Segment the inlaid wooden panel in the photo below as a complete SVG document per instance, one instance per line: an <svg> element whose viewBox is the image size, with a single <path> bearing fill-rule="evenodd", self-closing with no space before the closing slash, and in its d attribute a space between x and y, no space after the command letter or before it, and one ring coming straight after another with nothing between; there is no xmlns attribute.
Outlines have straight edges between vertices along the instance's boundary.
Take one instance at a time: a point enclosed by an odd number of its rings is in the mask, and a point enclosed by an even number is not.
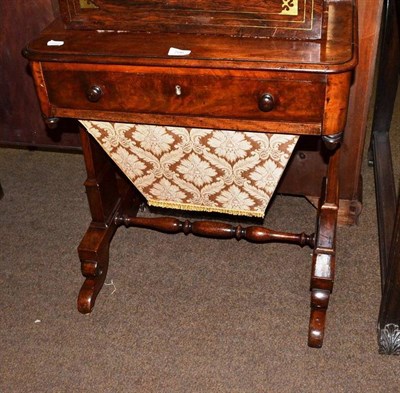
<svg viewBox="0 0 400 393"><path fill-rule="evenodd" d="M65 24L70 28L97 29L108 29L136 31L162 31L222 34L247 36L297 38L301 39L308 38L316 39L321 38L323 13L323 0L249 0L245 1L239 0L154 0L150 1L114 0L60 0L60 7Z"/></svg>

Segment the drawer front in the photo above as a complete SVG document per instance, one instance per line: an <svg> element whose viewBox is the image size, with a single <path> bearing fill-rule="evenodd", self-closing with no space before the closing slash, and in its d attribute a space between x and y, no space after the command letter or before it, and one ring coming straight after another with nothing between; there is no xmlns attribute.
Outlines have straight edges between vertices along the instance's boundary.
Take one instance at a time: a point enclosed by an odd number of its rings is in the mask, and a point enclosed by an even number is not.
<svg viewBox="0 0 400 393"><path fill-rule="evenodd" d="M243 72L239 74L226 71L210 71L206 73L197 70L145 69L147 68L124 67L108 70L103 67L86 68L78 69L52 65L47 69L44 65L43 70L49 98L50 104L58 108L84 110L181 116L292 122L322 122L325 90L325 82L321 79L297 79L285 77L284 73L267 73Z"/></svg>

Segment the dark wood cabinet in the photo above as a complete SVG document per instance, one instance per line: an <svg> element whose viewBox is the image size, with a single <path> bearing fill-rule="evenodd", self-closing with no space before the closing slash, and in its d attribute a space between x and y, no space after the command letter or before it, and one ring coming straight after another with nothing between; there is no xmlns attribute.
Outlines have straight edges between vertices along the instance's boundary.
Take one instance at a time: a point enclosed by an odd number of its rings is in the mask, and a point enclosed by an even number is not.
<svg viewBox="0 0 400 393"><path fill-rule="evenodd" d="M21 54L22 49L32 36L36 35L51 21L58 12L58 2L50 0L24 1L19 0L15 1L0 1L0 8L0 125L0 145L43 147L72 147L77 148L80 144L76 124L69 122L64 122L60 129L52 132L46 127L41 116L39 105L32 83L32 77L26 60Z"/></svg>
<svg viewBox="0 0 400 393"><path fill-rule="evenodd" d="M369 155L370 163L374 166L376 201L378 225L381 273L382 295L378 324L378 336L379 352L383 354L400 355L400 194L396 190L396 181L393 167L390 130L396 131L395 127L391 127L398 90L400 63L400 4L398 0L385 0L382 18L382 35L376 85L376 94Z"/></svg>

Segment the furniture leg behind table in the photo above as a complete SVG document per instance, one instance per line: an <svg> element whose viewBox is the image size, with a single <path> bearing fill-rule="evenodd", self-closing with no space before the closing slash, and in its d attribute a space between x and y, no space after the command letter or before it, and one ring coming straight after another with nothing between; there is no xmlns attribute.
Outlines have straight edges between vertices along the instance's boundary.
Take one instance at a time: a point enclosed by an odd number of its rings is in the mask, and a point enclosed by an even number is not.
<svg viewBox="0 0 400 393"><path fill-rule="evenodd" d="M379 351L381 354L396 355L400 355L400 197L399 195L391 248L388 263L388 269L381 305L378 328L378 335Z"/></svg>
<svg viewBox="0 0 400 393"><path fill-rule="evenodd" d="M382 18L381 44L375 103L369 156L370 164L374 163L377 202L380 249L380 258L382 265L382 282L383 288L387 272L387 267L392 234L394 225L394 214L396 207L396 198L389 133L396 96L398 80L398 73L400 69L399 39L395 0L385 0Z"/></svg>
<svg viewBox="0 0 400 393"><path fill-rule="evenodd" d="M374 165L378 222L381 273L382 291L382 297L379 315L378 328L378 336L379 352L383 354L395 354L400 355L400 222L400 198L397 204L397 214L396 210L396 194L389 134L398 84L398 75L400 68L400 56L398 14L396 0L385 0L382 23L380 60L378 73L376 98L372 128L370 151L370 162Z"/></svg>

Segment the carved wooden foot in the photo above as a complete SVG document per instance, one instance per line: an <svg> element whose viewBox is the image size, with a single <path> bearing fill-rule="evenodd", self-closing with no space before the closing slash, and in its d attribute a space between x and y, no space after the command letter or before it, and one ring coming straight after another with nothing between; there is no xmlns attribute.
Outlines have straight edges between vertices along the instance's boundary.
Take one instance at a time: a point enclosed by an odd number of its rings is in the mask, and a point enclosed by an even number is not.
<svg viewBox="0 0 400 393"><path fill-rule="evenodd" d="M321 290L312 290L311 299L311 309L309 329L308 344L311 347L318 348L322 347L324 335L326 312L329 300L330 292Z"/></svg>
<svg viewBox="0 0 400 393"><path fill-rule="evenodd" d="M328 280L317 283L316 282L312 283L311 296L311 309L309 325L308 345L314 348L318 348L322 347L323 343L325 327L326 314L329 303L330 296L333 285L333 278L332 280ZM323 287L329 288L331 289L323 289ZM319 286L321 288L315 288Z"/></svg>
<svg viewBox="0 0 400 393"><path fill-rule="evenodd" d="M109 257L109 250L110 242L117 227L113 226L106 228L97 228L90 226L78 248L79 257L81 262L81 270L83 275L86 279L80 290L77 303L79 312L84 313L90 313L95 303L96 298L104 283L108 269Z"/></svg>

